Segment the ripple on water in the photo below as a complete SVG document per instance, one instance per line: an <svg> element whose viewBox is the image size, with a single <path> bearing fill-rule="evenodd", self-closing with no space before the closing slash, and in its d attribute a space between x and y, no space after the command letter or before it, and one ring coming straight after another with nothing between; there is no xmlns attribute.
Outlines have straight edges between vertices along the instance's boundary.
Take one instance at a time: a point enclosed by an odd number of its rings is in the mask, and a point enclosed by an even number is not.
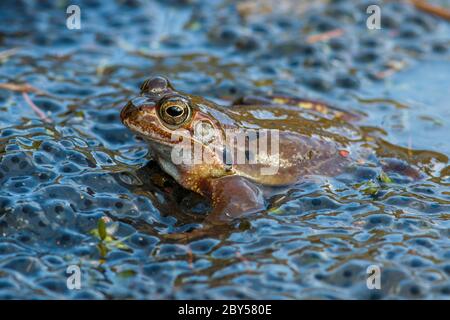
<svg viewBox="0 0 450 320"><path fill-rule="evenodd" d="M377 36L368 36L365 27L365 1L358 12L351 1L334 1L326 7L319 3L312 12L299 13L290 6L291 0L284 0L270 12L261 12L257 6L207 1L192 4L185 1L118 2L80 1L84 15L82 32L51 27L52 32L42 32L42 27L64 22L60 6L51 2L34 1L32 13L22 1L2 3L0 52L16 47L20 50L1 61L0 74L4 82L29 83L47 94L28 93L30 98L53 122L42 123L20 93L0 89L0 298L63 298L86 299L125 298L233 299L344 298L384 299L389 298L448 298L450 294L448 159L450 148L447 139L449 122L447 96L448 73L448 25L403 3L383 2L383 28ZM271 199L268 211L245 219L232 233L181 244L166 241L161 235L198 226L208 205L188 194L160 172L155 175L152 164L141 170L151 158L146 145L120 123L119 110L137 91L143 79L156 74L166 75L182 90L227 102L245 94L277 93L317 99L366 113L364 134L375 132L394 146L383 144L380 151L405 160L408 145L414 149L413 160L426 175L422 181L412 182L392 176L393 184L378 182L379 168L362 165L338 179L302 183ZM67 290L67 265L81 266L84 280L81 290ZM381 290L366 289L367 267L374 264L382 267ZM341 28L344 34L325 41L311 41L310 35ZM349 127L347 134L352 141L361 140L361 133ZM107 238L100 236L99 219L105 222ZM382 80L392 67L404 70ZM151 12L171 12L167 15L155 15ZM195 204L188 213L185 207Z"/></svg>

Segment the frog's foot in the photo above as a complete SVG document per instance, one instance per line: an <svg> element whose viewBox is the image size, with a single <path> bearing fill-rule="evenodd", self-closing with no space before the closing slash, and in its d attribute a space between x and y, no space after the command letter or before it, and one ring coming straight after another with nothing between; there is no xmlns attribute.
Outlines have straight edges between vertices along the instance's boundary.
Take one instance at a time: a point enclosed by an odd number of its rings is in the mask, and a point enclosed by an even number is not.
<svg viewBox="0 0 450 320"><path fill-rule="evenodd" d="M422 174L416 169L409 164L404 161L396 159L385 159L381 160L381 162L384 172L390 172L397 173L406 177L408 177L412 179L413 180L418 180L422 178Z"/></svg>
<svg viewBox="0 0 450 320"><path fill-rule="evenodd" d="M200 229L196 229L191 232L175 233L170 234L166 234L162 236L163 239L168 240L185 243L188 242L195 240L202 237L206 236L205 231L206 230Z"/></svg>
<svg viewBox="0 0 450 320"><path fill-rule="evenodd" d="M220 225L208 225L198 229L193 230L189 232L176 233L168 234L161 236L166 240L174 241L180 243L186 243L203 238L211 237L216 238L222 238L227 236L232 228L229 224L224 224Z"/></svg>

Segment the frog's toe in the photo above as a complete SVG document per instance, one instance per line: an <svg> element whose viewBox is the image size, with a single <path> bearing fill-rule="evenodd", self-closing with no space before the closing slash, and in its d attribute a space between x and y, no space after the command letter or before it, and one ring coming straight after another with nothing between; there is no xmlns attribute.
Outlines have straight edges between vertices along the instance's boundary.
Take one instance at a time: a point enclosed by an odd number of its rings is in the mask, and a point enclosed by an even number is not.
<svg viewBox="0 0 450 320"><path fill-rule="evenodd" d="M217 233L213 232L210 228L204 227L205 228L196 229L189 232L175 233L162 235L164 239L167 240L185 243L200 239L209 236L213 236L217 237L218 235Z"/></svg>
<svg viewBox="0 0 450 320"><path fill-rule="evenodd" d="M162 238L166 240L181 242L185 242L189 241L190 237L189 233L185 232L183 233L178 233L168 234L162 235Z"/></svg>

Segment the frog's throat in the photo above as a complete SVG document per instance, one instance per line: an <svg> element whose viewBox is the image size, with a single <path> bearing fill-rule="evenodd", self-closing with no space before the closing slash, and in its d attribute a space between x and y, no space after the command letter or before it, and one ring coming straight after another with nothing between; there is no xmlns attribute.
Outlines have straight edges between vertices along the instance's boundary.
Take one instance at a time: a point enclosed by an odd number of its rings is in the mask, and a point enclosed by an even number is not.
<svg viewBox="0 0 450 320"><path fill-rule="evenodd" d="M157 154L158 160L158 162L162 169L179 183L181 184L181 176L179 171L177 167L174 163L167 159L158 155Z"/></svg>

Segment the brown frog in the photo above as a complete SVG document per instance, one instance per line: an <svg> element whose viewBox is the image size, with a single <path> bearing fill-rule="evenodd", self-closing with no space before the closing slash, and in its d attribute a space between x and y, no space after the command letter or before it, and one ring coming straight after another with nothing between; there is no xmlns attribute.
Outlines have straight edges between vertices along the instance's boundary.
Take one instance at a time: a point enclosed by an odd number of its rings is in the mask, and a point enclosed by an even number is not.
<svg viewBox="0 0 450 320"><path fill-rule="evenodd" d="M171 176L182 186L211 200L212 208L206 219L204 228L183 235L173 235L172 239L201 236L219 226L227 225L232 219L262 210L266 207L264 190L292 185L301 181L320 176L336 176L367 158L371 152L361 132L351 122L361 117L321 103L294 98L278 97L246 97L238 100L230 107L221 106L204 98L179 92L163 77L155 77L143 82L139 96L131 100L121 111L122 122L130 129L148 142L154 158L165 172ZM417 177L417 172L409 166L392 160L384 163L387 170L396 169L407 175Z"/></svg>

